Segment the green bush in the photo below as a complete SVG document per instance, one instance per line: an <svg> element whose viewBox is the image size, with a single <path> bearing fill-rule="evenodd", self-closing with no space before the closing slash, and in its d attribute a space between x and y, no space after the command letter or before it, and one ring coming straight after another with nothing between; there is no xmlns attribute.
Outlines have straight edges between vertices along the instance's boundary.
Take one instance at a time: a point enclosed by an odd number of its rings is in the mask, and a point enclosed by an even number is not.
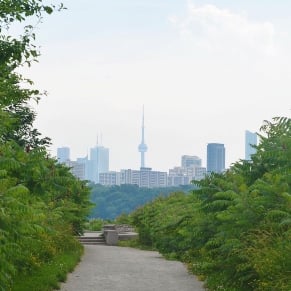
<svg viewBox="0 0 291 291"><path fill-rule="evenodd" d="M0 206L0 290L8 290L15 287L19 279L41 271L52 262L66 254L71 254L81 248L74 238L75 234L81 234L91 206L89 199L90 190L85 183L78 180L71 173L69 168L58 164L56 160L49 155L47 149L50 143L50 139L42 136L33 125L36 115L31 106L32 101L38 101L42 94L36 89L32 88L33 82L19 74L19 67L32 64L37 58L39 53L36 49L34 42L36 36L30 23L31 18L35 24L36 18L41 22L45 14L50 14L59 8L54 5L45 5L39 0L21 1L12 0L10 1L0 1L0 46L1 50L0 61ZM19 25L20 22L25 23L24 30L17 35L14 25ZM56 268L47 273L40 280L45 281L50 275L54 277ZM38 280L33 280L29 290L36 290L37 286L33 287L33 283L38 284ZM64 271L58 278L64 279Z"/></svg>
<svg viewBox="0 0 291 291"><path fill-rule="evenodd" d="M257 153L253 156L251 161L240 161L236 163L226 172L222 174L211 174L201 181L194 182L199 188L190 195L175 193L166 198L159 198L130 214L131 220L139 233L139 243L157 248L162 253L167 257L180 259L187 263L190 269L205 281L206 286L210 290L244 291L249 290L291 290L291 278L290 274L291 266L291 242L290 238L291 230L291 119L285 118L274 118L272 122L265 122L261 129L260 143L257 147Z"/></svg>
<svg viewBox="0 0 291 291"><path fill-rule="evenodd" d="M79 261L81 256L83 252L83 249L79 244L74 250L68 251L61 254L55 257L50 261L29 273L19 275L13 284L12 291L50 291L54 290L59 289L59 282L65 282L68 273L73 271L74 268Z"/></svg>
<svg viewBox="0 0 291 291"><path fill-rule="evenodd" d="M85 226L84 226L86 230L93 231L101 231L104 224L104 220L100 219L91 219L87 222L86 222Z"/></svg>

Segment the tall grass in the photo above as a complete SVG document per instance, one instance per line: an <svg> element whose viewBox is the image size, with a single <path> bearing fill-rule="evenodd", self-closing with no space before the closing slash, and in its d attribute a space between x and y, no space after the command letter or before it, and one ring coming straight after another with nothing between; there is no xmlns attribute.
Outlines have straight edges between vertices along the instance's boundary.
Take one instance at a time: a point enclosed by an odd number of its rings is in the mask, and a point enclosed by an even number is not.
<svg viewBox="0 0 291 291"><path fill-rule="evenodd" d="M11 291L50 291L60 289L60 282L65 282L68 273L73 271L75 267L78 263L83 253L83 247L81 246L74 250L67 251L63 253L56 257L48 263L39 267L39 268L35 270L30 273L20 275L16 278Z"/></svg>

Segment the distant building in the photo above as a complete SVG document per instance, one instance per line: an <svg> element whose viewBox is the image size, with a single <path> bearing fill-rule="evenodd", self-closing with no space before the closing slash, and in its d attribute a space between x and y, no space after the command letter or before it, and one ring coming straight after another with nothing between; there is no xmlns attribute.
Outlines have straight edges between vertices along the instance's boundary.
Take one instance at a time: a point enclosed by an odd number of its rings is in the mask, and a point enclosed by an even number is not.
<svg viewBox="0 0 291 291"><path fill-rule="evenodd" d="M86 180L95 183L99 183L99 173L105 173L109 172L109 149L97 144L94 148L91 148L90 153L90 157L87 156L83 158L79 158L75 161L70 161L70 149L67 147L57 148L57 158L59 162L64 164L71 168L71 172L77 177L82 180Z"/></svg>
<svg viewBox="0 0 291 291"><path fill-rule="evenodd" d="M136 185L139 187L151 188L162 187L167 187L167 173L165 172L154 171L150 168L145 168L145 167L138 170L124 169L119 172L100 173L99 178L99 182L100 184L109 186L114 185L129 184Z"/></svg>
<svg viewBox="0 0 291 291"><path fill-rule="evenodd" d="M201 180L205 178L206 174L206 168L204 167L195 167L195 174L194 179L197 180Z"/></svg>
<svg viewBox="0 0 291 291"><path fill-rule="evenodd" d="M144 127L144 108L143 106L142 123L142 137L140 145L138 146L138 150L141 154L141 166L139 167L144 168L145 166L145 153L146 153L148 148L145 142Z"/></svg>
<svg viewBox="0 0 291 291"><path fill-rule="evenodd" d="M174 187L184 185L189 185L191 182L193 180L189 178L191 177L180 175L182 176L170 176L169 174L168 179L168 185L169 187L173 186Z"/></svg>
<svg viewBox="0 0 291 291"><path fill-rule="evenodd" d="M191 167L174 167L173 169L169 169L168 182L168 186L172 186L187 185L191 183L191 181L196 180L200 180L204 178L206 174L206 168L204 167L197 167L193 166Z"/></svg>
<svg viewBox="0 0 291 291"><path fill-rule="evenodd" d="M88 167L88 160L87 158L77 159L77 161L71 161L70 158L70 148L68 147L60 147L62 148L57 148L57 156L58 162L64 164L70 168L71 168L71 173L75 176L81 180L85 180L87 179L86 175L88 171L87 169Z"/></svg>
<svg viewBox="0 0 291 291"><path fill-rule="evenodd" d="M83 158L78 158L77 157L76 164L81 165L78 167L82 167L84 170L84 179L81 180L90 180L89 177L90 166L90 162L88 158L88 156L87 156Z"/></svg>
<svg viewBox="0 0 291 291"><path fill-rule="evenodd" d="M120 172L111 171L104 173L100 173L99 176L99 183L102 185L109 186L118 185L122 184L120 182Z"/></svg>
<svg viewBox="0 0 291 291"><path fill-rule="evenodd" d="M120 183L123 184L130 184L139 186L140 184L140 171L136 170L128 169L126 170L124 169L120 171Z"/></svg>
<svg viewBox="0 0 291 291"><path fill-rule="evenodd" d="M90 159L88 167L89 172L88 175L88 179L93 182L95 183L99 183L99 174L101 173L105 173L109 171L109 149L102 146L97 145L93 148L91 148L90 153Z"/></svg>
<svg viewBox="0 0 291 291"><path fill-rule="evenodd" d="M140 187L152 188L159 187L167 187L167 173L165 172L153 171L151 170L153 169L144 167L140 169Z"/></svg>
<svg viewBox="0 0 291 291"><path fill-rule="evenodd" d="M57 148L57 159L59 163L61 163L65 164L69 162L70 160L70 148L68 147L60 147L62 148Z"/></svg>
<svg viewBox="0 0 291 291"><path fill-rule="evenodd" d="M207 146L207 172L210 173L212 172L217 173L221 173L225 171L225 149L224 144L216 143L209 143Z"/></svg>
<svg viewBox="0 0 291 291"><path fill-rule="evenodd" d="M187 168L195 166L196 168L196 166L201 167L202 161L199 157L195 156L183 155L181 158L181 165L183 168Z"/></svg>
<svg viewBox="0 0 291 291"><path fill-rule="evenodd" d="M151 188L160 187L166 187L168 182L168 176L166 172L153 171L151 168L145 167L145 154L147 151L147 145L145 144L144 123L144 110L143 108L142 121L142 132L141 142L138 148L140 154L141 160L141 165L140 170L124 169L119 172L108 172L108 167L104 167L97 170L99 171L92 171L98 174L98 181L100 184L109 186L116 185L127 184L136 185L139 187ZM106 152L98 146L93 153L91 149L91 160L98 160L100 165L100 157L97 155L102 153L102 155L106 156ZM106 160L104 157L104 164L106 164Z"/></svg>
<svg viewBox="0 0 291 291"><path fill-rule="evenodd" d="M169 169L168 182L168 186L173 186L188 185L194 180L200 180L204 178L206 174L206 168L201 166L202 165L202 161L199 157L195 156L182 155L181 160L181 166L172 168L173 169Z"/></svg>
<svg viewBox="0 0 291 291"><path fill-rule="evenodd" d="M256 153L256 148L252 147L257 145L257 134L246 130L245 133L245 160L251 160L251 156Z"/></svg>
<svg viewBox="0 0 291 291"><path fill-rule="evenodd" d="M70 161L67 165L71 168L71 172L73 175L81 180L86 180L86 164L84 163L80 163L76 161Z"/></svg>

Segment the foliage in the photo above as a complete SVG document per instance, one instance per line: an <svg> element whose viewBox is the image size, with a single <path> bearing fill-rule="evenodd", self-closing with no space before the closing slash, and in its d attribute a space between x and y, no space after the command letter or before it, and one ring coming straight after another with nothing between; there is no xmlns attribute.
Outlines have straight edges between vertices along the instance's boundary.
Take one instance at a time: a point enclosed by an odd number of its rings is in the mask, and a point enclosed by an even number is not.
<svg viewBox="0 0 291 291"><path fill-rule="evenodd" d="M49 138L43 138L33 125L36 114L29 106L30 102L39 100L41 93L32 87L33 83L20 75L17 71L22 65L30 65L36 59L39 54L34 44L35 36L30 20L40 22L44 14L50 14L58 8L53 5L47 6L40 0L0 0L0 148L0 290L9 290L14 288L14 284L20 276L28 276L42 269L56 258L73 251L78 252L80 247L74 236L82 232L91 203L89 201L89 188L70 173L69 169L57 164L57 162L48 155L46 147L49 143ZM10 34L12 25L24 23L23 32L19 36Z"/></svg>
<svg viewBox="0 0 291 291"><path fill-rule="evenodd" d="M191 270L205 280L206 287L212 290L291 290L291 258L290 254L291 244L290 236L291 232L291 120L287 118L275 118L271 121L265 121L261 128L260 143L257 147L257 153L253 156L251 161L240 161L236 163L226 172L222 174L211 174L201 181L195 182L199 188L193 191L193 195L187 195L176 193L164 198L159 198L133 212L129 216L140 234L139 238L140 243L155 247L166 256L177 258L186 262Z"/></svg>
<svg viewBox="0 0 291 291"><path fill-rule="evenodd" d="M107 223L107 222L101 219L90 219L90 220L86 222L84 226L86 230L93 231L101 231L103 226Z"/></svg>
<svg viewBox="0 0 291 291"><path fill-rule="evenodd" d="M39 291L46 291L55 290L59 289L59 282L64 282L66 279L68 273L73 271L74 268L79 261L81 256L83 252L83 249L79 244L74 251L65 252L55 257L45 265L43 267L36 270L30 274L22 274L18 276L13 286L13 291L32 291L30 290Z"/></svg>
<svg viewBox="0 0 291 291"><path fill-rule="evenodd" d="M91 195L91 201L97 205L91 211L90 218L96 218L107 219L112 220L119 216L123 214L127 214L139 207L159 196L165 196L169 195L169 193L180 190L183 191L190 191L195 187L192 185L188 185L179 187L159 188L140 188L135 185L124 185L108 187L97 184L91 186L92 190Z"/></svg>

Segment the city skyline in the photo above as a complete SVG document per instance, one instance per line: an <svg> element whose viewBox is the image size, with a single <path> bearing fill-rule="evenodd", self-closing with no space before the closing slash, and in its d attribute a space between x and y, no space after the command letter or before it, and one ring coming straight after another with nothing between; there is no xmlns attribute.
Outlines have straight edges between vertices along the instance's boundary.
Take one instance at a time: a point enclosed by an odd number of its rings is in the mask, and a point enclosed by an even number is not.
<svg viewBox="0 0 291 291"><path fill-rule="evenodd" d="M103 132L103 143L111 149L112 169L134 168L139 164L140 153L135 150L140 141L140 108L143 103L146 109L146 142L149 148L145 163L156 169L165 170L178 163L182 154L194 154L206 161L206 147L208 143L223 143L227 150L226 167L244 157L244 131L258 132L264 120L270 120L276 116L290 116L290 97L289 91L291 60L291 20L287 12L291 10L291 4L280 0L273 4L269 1L192 0L161 0L89 1L63 0L64 4L68 9L44 19L36 28L37 45L41 46L39 62L28 69L21 69L25 77L31 78L37 88L48 92L35 107L37 115L35 125L43 135L52 138L51 154L55 155L57 147L70 145L72 157L84 156L88 151L86 145L95 143L95 132Z"/></svg>
<svg viewBox="0 0 291 291"><path fill-rule="evenodd" d="M84 161L99 160L95 157L99 154L93 153L101 149L102 151L106 150L106 156L105 168L103 165L102 169L107 169L106 171L98 170L98 172L105 172L123 170L129 168L123 167L116 169L112 169L109 162L110 158L109 154L110 148L107 148L102 145L98 144L90 148L90 155L86 154L87 155L81 155L81 157L73 157L72 159L71 152L71 146L65 146L57 147L55 158L57 159L59 163L76 162L83 163ZM202 160L201 158L195 155L188 155L180 154L180 161L179 165L186 168L192 166L203 167ZM142 165L138 165L132 169L148 168L146 167L139 167ZM178 166L174 163L167 171L172 167ZM153 168L150 166L149 164L149 168ZM206 160L205 163L206 165Z"/></svg>
<svg viewBox="0 0 291 291"><path fill-rule="evenodd" d="M227 156L225 146L223 143L207 143L206 148L206 159L204 160L204 164L202 164L203 159L197 156L193 155L181 155L181 166L185 168L187 163L206 168L208 172L214 171L215 172L222 172L230 167L232 165L226 166L225 160ZM257 151L251 145L257 145L257 132L250 132L249 130L245 130L244 135L244 146L245 156L240 159L250 160L251 154L253 154ZM138 169L145 168L145 153L147 152L148 148L145 142L145 134L144 111L144 105L142 108L141 140L141 142L138 146L138 151L140 154L140 166L131 168L129 169ZM99 135L97 135L97 142L95 147L90 149L90 158L95 154L92 152L102 149L102 151L106 150L107 156L105 163L107 166L102 166L101 169L108 169L105 171L99 170L96 172L98 178L100 173L112 171L116 171L129 168L125 167L121 167L118 169L110 167L109 160L109 149L104 147L102 143L102 134L100 145L99 142ZM69 155L71 157L71 148L68 146L64 146L59 148L58 146L56 156L59 161L65 161ZM88 179L97 182L99 178L95 179L92 178ZM83 159L79 157L75 157L76 161ZM162 169L162 171L170 171L170 167L167 169ZM85 158L85 159L89 159L88 158L89 149ZM147 165L147 166L152 168L151 165ZM99 160L95 156L96 161ZM68 159L73 161L74 159ZM239 160L235 161L238 162Z"/></svg>
<svg viewBox="0 0 291 291"><path fill-rule="evenodd" d="M80 179L107 186L126 184L131 184L148 188L173 186L190 185L192 180L200 180L204 178L206 174L206 168L202 166L202 159L197 156L182 155L180 165L176 165L167 171L160 171L154 170L150 167L145 167L143 153L144 145L144 113L143 111L142 126L142 141L141 146L138 147L138 151L141 152L141 165L139 169L127 169L123 168L118 171L112 171L109 166L109 149L103 146L98 144L98 138L96 146L90 149L90 154L72 161L70 154L70 147L65 147L57 148L57 158L58 162L64 164L69 167L73 175ZM220 172L215 169L213 170L216 172Z"/></svg>
<svg viewBox="0 0 291 291"><path fill-rule="evenodd" d="M223 156L222 161L220 157L219 164L224 164L222 168L219 166L221 169L223 171L232 165L226 166L225 162L227 155L225 151L225 145L222 143L207 143L206 148L206 158L202 164L203 159L195 155L195 153L191 153L190 155L181 154L181 165L185 167L188 162L194 165L208 168L213 166L210 165L209 159L212 159L212 151L208 149L217 146L220 148L222 145L223 149ZM254 154L256 151L251 147L251 143L257 145L258 142L256 133L245 129L244 136L244 146L245 156L240 159L250 159L250 154ZM141 154L140 159L140 165L130 169L136 169L145 167L145 159L144 154L148 148L145 142L144 119L144 108L143 106L142 117L142 140L138 147L138 152ZM67 146L58 147L56 150L56 157L58 157L58 160L65 160L68 155L71 157L71 147L67 145ZM126 169L129 167L112 168L109 163L109 157L108 155L107 162L107 166L108 170L113 171L117 171L122 169ZM95 147L90 149L90 156L92 156L92 150L95 148L104 148L102 141L99 145L99 137L97 134L97 142ZM83 159L79 157L70 158L71 161L81 159ZM167 169L161 169L164 171L169 169L174 166L172 165ZM88 157L89 149L86 155L81 155ZM108 151L110 149L105 149ZM148 166L152 168L149 164ZM107 154L109 155L109 152Z"/></svg>
<svg viewBox="0 0 291 291"><path fill-rule="evenodd" d="M171 168L169 168L167 172L163 171L153 171L151 167L145 167L145 159L144 154L147 150L145 143L144 118L144 109L143 107L142 118L142 143L137 147L141 155L141 162L139 170L126 168L122 167L119 171L111 169L109 165L109 149L98 143L98 136L96 146L90 149L90 157L81 158L77 158L76 161L71 160L69 147L57 148L57 158L59 162L68 165L74 175L83 180L88 180L95 183L108 186L126 184L126 183L138 185L140 187L160 187L185 185L190 184L192 180L201 180L208 174L213 173L222 173L226 170L225 163L226 152L224 144L218 143L207 143L207 154L206 167L202 167L202 159L194 155L182 155L180 165L176 165ZM257 134L246 130L245 133L245 159L250 160L252 155L257 151L251 145L257 145Z"/></svg>

